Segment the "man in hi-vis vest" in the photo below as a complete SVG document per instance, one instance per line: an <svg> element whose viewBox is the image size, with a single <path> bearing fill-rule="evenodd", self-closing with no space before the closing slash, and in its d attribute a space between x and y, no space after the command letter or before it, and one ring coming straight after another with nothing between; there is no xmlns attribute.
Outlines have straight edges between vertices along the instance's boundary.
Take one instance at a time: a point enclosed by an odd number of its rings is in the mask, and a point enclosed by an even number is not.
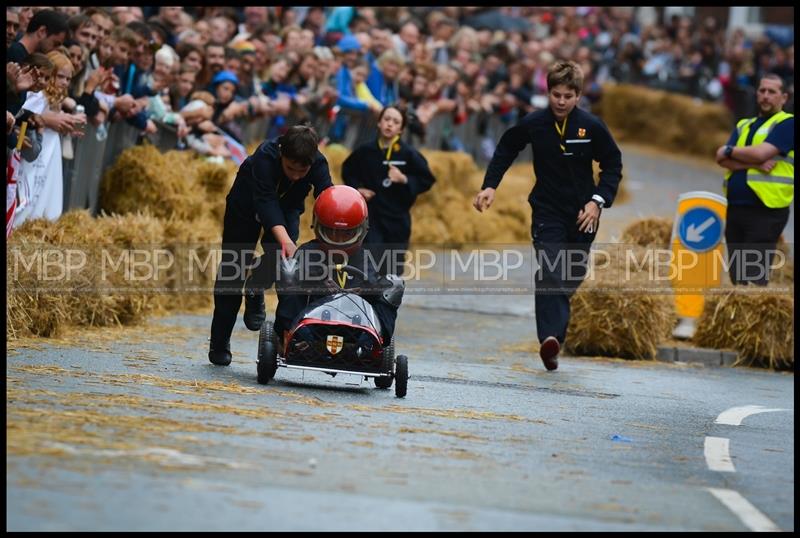
<svg viewBox="0 0 800 538"><path fill-rule="evenodd" d="M728 201L725 236L728 250L731 280L735 284L753 283L767 285L772 254L789 217L794 188L794 116L782 110L788 98L783 79L776 74L766 74L761 78L757 92L759 116L740 120L726 145L717 149L716 162L727 170L722 187Z"/></svg>

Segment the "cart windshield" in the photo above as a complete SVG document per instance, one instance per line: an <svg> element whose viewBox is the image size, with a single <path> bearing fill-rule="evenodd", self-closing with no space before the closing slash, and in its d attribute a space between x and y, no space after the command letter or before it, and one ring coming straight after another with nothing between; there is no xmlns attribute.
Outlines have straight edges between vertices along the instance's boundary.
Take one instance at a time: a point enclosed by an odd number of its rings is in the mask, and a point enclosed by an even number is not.
<svg viewBox="0 0 800 538"><path fill-rule="evenodd" d="M380 323L371 305L360 296L350 293L338 293L311 304L306 312L302 315L301 319L310 319L346 323L366 327L370 327L380 334L381 330Z"/></svg>

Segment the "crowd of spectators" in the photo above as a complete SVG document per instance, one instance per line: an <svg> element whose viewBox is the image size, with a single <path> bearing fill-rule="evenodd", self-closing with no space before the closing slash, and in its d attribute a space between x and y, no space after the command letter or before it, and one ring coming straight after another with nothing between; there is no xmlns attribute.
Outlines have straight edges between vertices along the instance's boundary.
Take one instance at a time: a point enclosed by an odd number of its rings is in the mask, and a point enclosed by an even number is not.
<svg viewBox="0 0 800 538"><path fill-rule="evenodd" d="M579 106L589 109L602 97L602 85L608 82L640 84L724 103L738 116L749 114L758 77L766 71L782 74L793 92L793 43L781 43L765 35L751 40L740 28L729 32L714 19L697 20L679 15L644 27L637 22L635 9L608 7L255 7L87 7L7 7L7 148L15 147L22 117L30 122L22 159L31 158L46 132L61 135L59 154L63 162L62 208L87 207L96 212L96 196L72 184L70 139L76 143L88 132L100 142L119 124L135 133L130 144L147 137L163 146L194 150L213 159L241 159L249 143L278 135L297 122L310 121L326 143L342 143L350 148L371 136L381 108L395 102L407 108L410 120L407 136L424 148L470 151L480 162L492 154L497 133L527 112L546 106L546 68L557 59L575 59L584 69L585 87Z"/></svg>

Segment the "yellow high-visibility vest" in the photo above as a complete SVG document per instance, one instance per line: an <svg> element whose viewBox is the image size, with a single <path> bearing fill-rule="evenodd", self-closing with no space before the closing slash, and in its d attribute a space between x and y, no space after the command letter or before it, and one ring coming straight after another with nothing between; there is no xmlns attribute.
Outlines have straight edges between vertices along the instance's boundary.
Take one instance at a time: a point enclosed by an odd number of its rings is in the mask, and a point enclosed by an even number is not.
<svg viewBox="0 0 800 538"><path fill-rule="evenodd" d="M793 200L794 180L794 150L792 149L786 157L778 155L773 158L777 163L768 175L756 168L746 169L746 180L747 184L768 208L781 208L788 207ZM754 146L764 142L771 131L777 124L789 118L793 118L793 114L780 111L772 116L758 128L752 139L751 145ZM755 117L740 120L737 124L738 139L736 143L736 147L745 147L751 125L759 118ZM727 196L728 181L733 172L729 170L725 175L723 183L723 193Z"/></svg>

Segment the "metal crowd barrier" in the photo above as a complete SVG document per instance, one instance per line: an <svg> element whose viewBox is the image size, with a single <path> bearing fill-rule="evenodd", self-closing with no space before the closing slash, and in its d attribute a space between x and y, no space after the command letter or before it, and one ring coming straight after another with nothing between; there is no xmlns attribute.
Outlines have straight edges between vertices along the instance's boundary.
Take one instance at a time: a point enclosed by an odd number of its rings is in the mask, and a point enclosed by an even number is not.
<svg viewBox="0 0 800 538"><path fill-rule="evenodd" d="M104 171L113 164L120 153L136 144L139 136L139 130L123 122L118 122L110 125L106 124L107 136L98 138L98 127L91 124L86 124L84 137L72 139L74 159L61 161L66 164L65 177L64 212L74 209L89 209L93 216L97 214L99 206L99 189ZM159 139L160 143L168 144L167 139ZM162 136L167 137L168 133Z"/></svg>
<svg viewBox="0 0 800 538"><path fill-rule="evenodd" d="M162 123L161 121L153 120L157 127L157 132L154 134L149 134L145 137L162 153L177 148L178 139L177 132L177 126L173 124Z"/></svg>
<svg viewBox="0 0 800 538"><path fill-rule="evenodd" d="M323 113L312 116L311 125L315 130L319 136L320 140L327 138L329 135L332 124L329 119L327 113Z"/></svg>
<svg viewBox="0 0 800 538"><path fill-rule="evenodd" d="M424 148L434 150L441 150L445 134L444 132L451 114L436 114L431 118L426 127L426 132L424 142L422 146Z"/></svg>
<svg viewBox="0 0 800 538"><path fill-rule="evenodd" d="M264 140L272 118L266 117L256 117L258 118L248 119L244 122L242 132L243 132L244 144L246 147L254 142L261 142Z"/></svg>
<svg viewBox="0 0 800 538"><path fill-rule="evenodd" d="M104 171L114 164L119 154L138 143L140 132L137 128L120 121L107 126L107 134L105 138L98 139L98 128L88 123L84 136L73 140L74 157L71 161L65 160L65 184L69 190L65 194L65 212L71 209L89 209L94 216L98 213L100 184ZM492 149L509 125L496 114L481 112L469 114L467 121L454 126L451 114L441 114L434 116L426 127L426 136L423 140L406 128L403 139L414 147L442 150L443 144L448 144L450 137L456 137L460 142L463 151L471 155L479 166L485 166L489 159L487 141L492 141ZM348 114L348 124L342 144L351 149L369 141L377 135L377 123L372 112L342 112ZM162 153L177 148L177 126L157 122L158 132L147 137ZM262 141L272 118L256 118L243 123L245 145ZM331 127L327 114L316 114L308 116L321 139L327 136ZM519 156L529 162L532 156L530 148Z"/></svg>
<svg viewBox="0 0 800 538"><path fill-rule="evenodd" d="M113 165L117 158L124 150L134 146L139 139L140 130L124 121L119 121L111 124L108 129L108 137L106 143L102 169L104 171Z"/></svg>
<svg viewBox="0 0 800 538"><path fill-rule="evenodd" d="M371 111L360 112L350 111L340 111L340 114L344 113L348 115L347 126L344 137L340 143L351 150L369 141L377 135L377 119Z"/></svg>
<svg viewBox="0 0 800 538"><path fill-rule="evenodd" d="M73 146L73 157L71 158L62 157L62 167L63 189L62 193L63 197L62 199L63 211L68 210L71 189L71 185L73 180L74 164L74 157L75 145L77 140L73 138L71 142ZM62 144L63 142L63 136L62 138Z"/></svg>
<svg viewBox="0 0 800 538"><path fill-rule="evenodd" d="M470 113L465 121L458 125L453 126L453 135L458 138L463 146L465 152L472 156L476 161L480 142L477 132L478 126L478 115L474 113Z"/></svg>
<svg viewBox="0 0 800 538"><path fill-rule="evenodd" d="M77 209L89 209L93 215L98 211L99 188L103 170L103 159L98 157L104 155L108 138L98 140L97 133L99 128L87 123L84 136L73 141L74 145L74 156L70 181L70 189L69 198L64 210Z"/></svg>

